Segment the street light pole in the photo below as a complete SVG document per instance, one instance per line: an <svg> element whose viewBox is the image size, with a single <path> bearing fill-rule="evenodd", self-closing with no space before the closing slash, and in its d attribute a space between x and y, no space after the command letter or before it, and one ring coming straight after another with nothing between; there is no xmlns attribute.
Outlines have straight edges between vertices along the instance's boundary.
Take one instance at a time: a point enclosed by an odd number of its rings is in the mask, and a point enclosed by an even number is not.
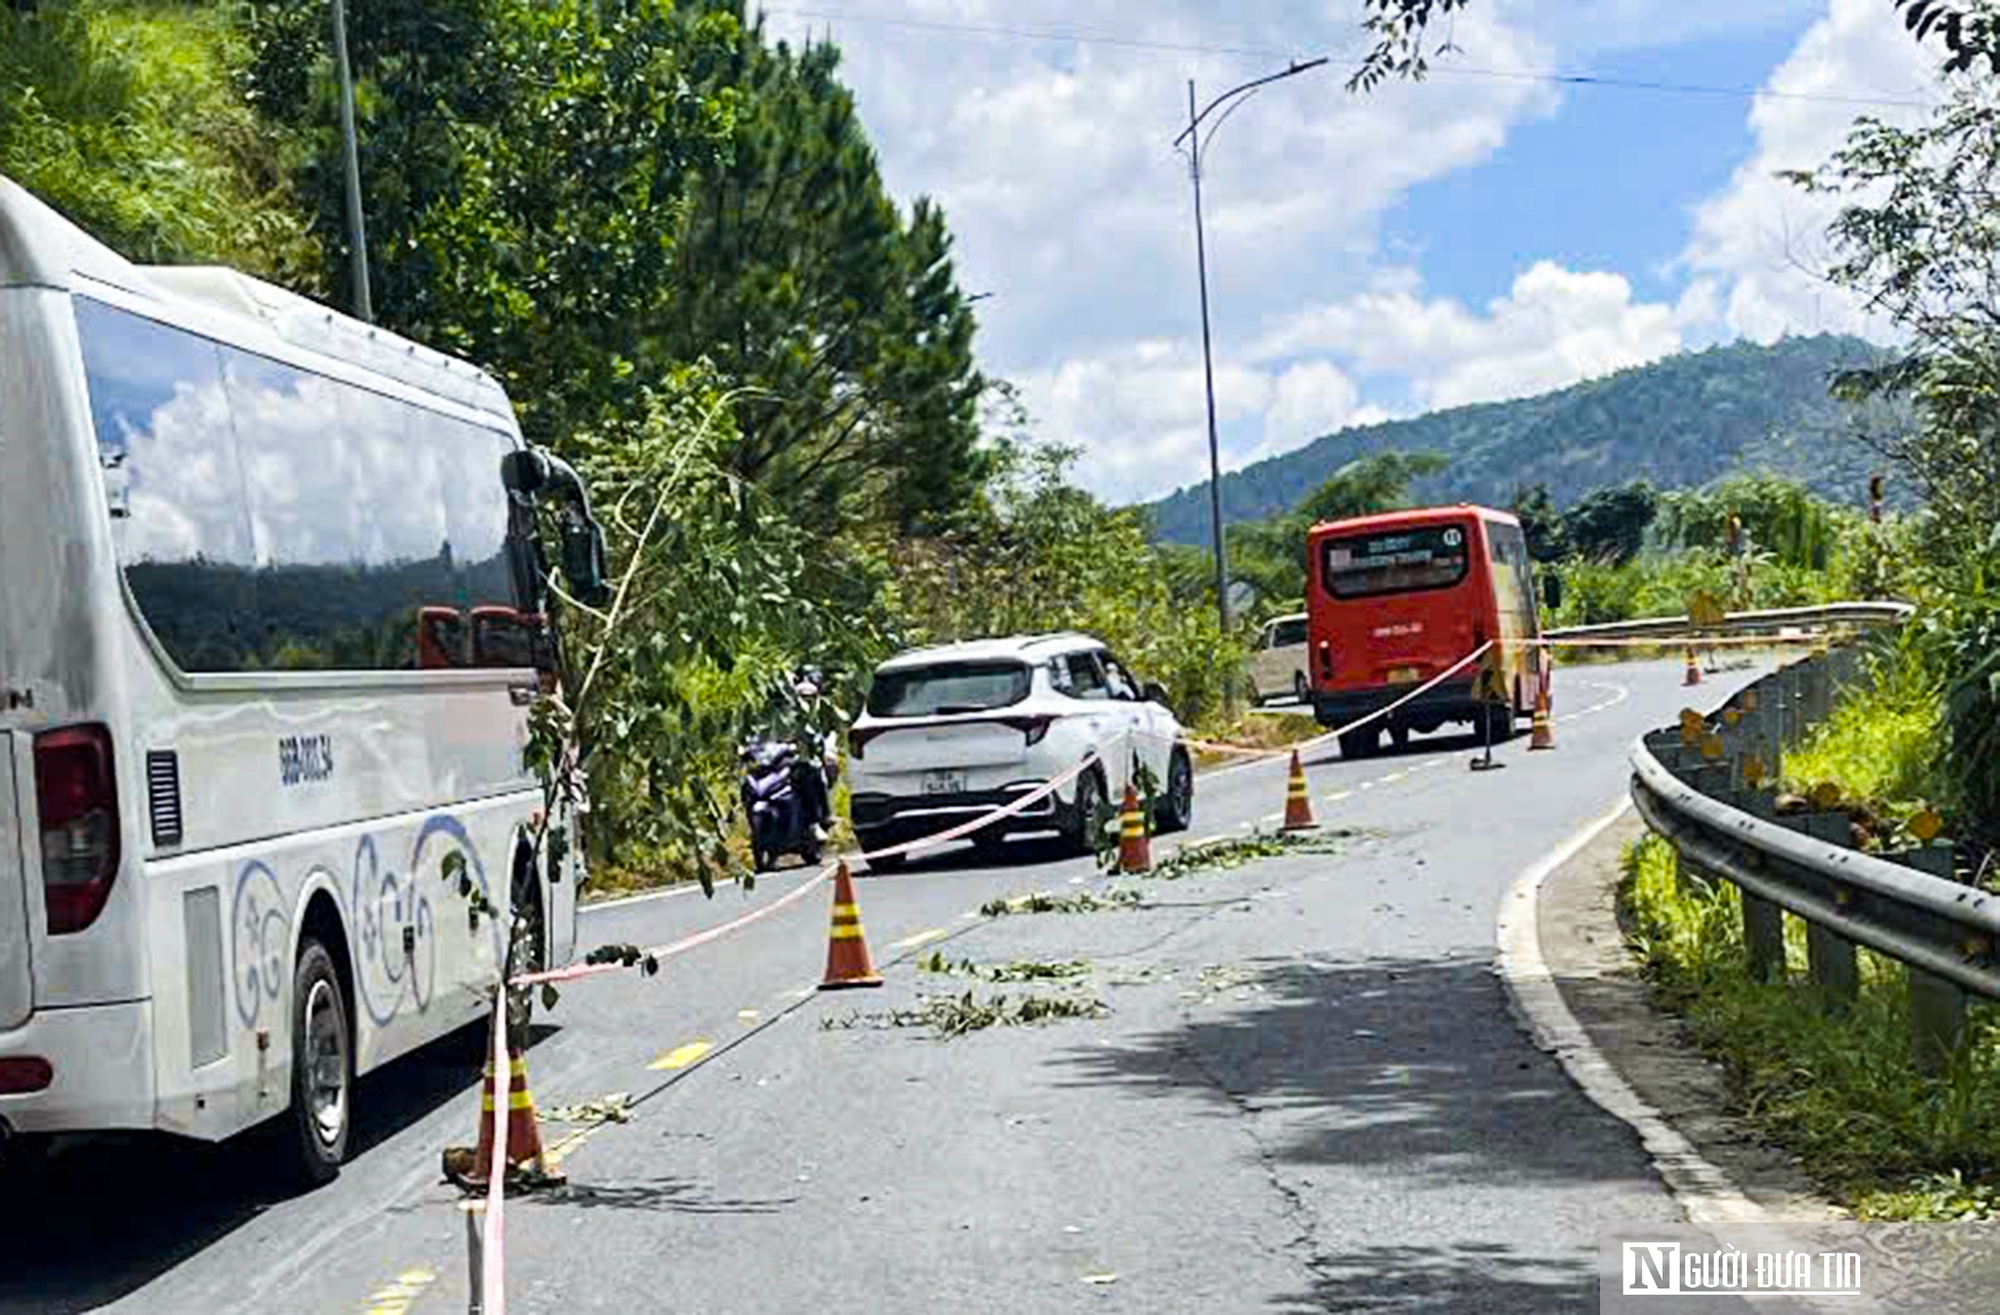
<svg viewBox="0 0 2000 1315"><path fill-rule="evenodd" d="M1206 284L1204 227L1202 216L1199 135L1193 132L1197 122L1195 81L1190 77L1188 87L1191 138L1189 153L1194 205L1205 377L1207 432L1211 469L1210 494L1212 521L1212 541L1219 621L1224 635L1229 631L1225 537L1219 491L1219 451L1212 363L1210 316Z"/></svg>
<svg viewBox="0 0 2000 1315"><path fill-rule="evenodd" d="M1206 279L1205 240L1201 195L1201 158L1207 143L1198 131L1203 119L1227 102L1231 103L1223 118L1246 96L1266 84L1288 78L1328 63L1327 57L1301 63L1295 62L1282 72L1247 82L1222 94L1197 113L1195 80L1188 80L1190 122L1173 144L1187 141L1193 192L1202 328L1207 417L1207 432L1211 469L1210 494L1218 615L1224 633L1229 629L1225 540L1219 488L1219 451L1212 358L1211 323ZM1222 122L1221 118L1209 132L1209 141Z"/></svg>
<svg viewBox="0 0 2000 1315"><path fill-rule="evenodd" d="M362 208L353 87L348 50L345 0L331 0L335 58L339 87L339 107L343 144L346 212L355 315L364 322L374 322L370 293L364 220Z"/></svg>

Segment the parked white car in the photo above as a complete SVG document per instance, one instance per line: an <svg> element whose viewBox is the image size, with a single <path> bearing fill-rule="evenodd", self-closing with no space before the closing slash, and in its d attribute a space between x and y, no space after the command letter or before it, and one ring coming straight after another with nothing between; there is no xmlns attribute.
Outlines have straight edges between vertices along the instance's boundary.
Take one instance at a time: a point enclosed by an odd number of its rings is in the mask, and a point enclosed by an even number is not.
<svg viewBox="0 0 2000 1315"><path fill-rule="evenodd" d="M1103 643L1084 634L1067 633L950 644L902 654L876 669L864 713L848 732L851 820L865 852L946 830L1041 787L1096 751L1099 760L1074 780L1017 815L973 833L975 845L995 850L1007 834L1056 830L1079 853L1091 849L1090 821L1100 800L1119 800L1137 764L1145 764L1158 784L1156 826L1161 832L1186 829L1193 815L1193 768L1181 729L1159 686L1145 686ZM901 855L873 861L877 869L897 866Z"/></svg>
<svg viewBox="0 0 2000 1315"><path fill-rule="evenodd" d="M1255 695L1261 700L1289 697L1310 705L1311 696L1308 660L1308 617L1304 612L1272 619L1262 627L1250 666Z"/></svg>

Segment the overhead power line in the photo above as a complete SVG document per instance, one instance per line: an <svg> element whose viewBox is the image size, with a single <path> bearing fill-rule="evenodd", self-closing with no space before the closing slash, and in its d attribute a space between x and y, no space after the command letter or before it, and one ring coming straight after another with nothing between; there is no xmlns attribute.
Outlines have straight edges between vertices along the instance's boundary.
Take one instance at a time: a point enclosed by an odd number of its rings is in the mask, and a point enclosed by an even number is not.
<svg viewBox="0 0 2000 1315"><path fill-rule="evenodd" d="M766 14L832 22L846 22L954 35L1261 60L1295 58L1301 51L1273 47L1148 40L1077 28L1035 28L911 18L871 13L782 6L763 9ZM1537 69L1512 69L1433 62L1428 69L1431 76L1532 82L1559 86L1597 88L1658 94L1831 104L1865 108L1935 109L1935 101L1875 94L1857 95L1784 91L1758 87L1708 85Z"/></svg>

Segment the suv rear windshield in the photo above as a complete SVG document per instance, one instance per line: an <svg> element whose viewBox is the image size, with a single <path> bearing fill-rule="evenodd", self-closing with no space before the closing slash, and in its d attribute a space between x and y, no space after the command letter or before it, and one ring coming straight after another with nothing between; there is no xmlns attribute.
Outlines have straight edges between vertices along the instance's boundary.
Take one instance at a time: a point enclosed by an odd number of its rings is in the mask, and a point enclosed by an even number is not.
<svg viewBox="0 0 2000 1315"><path fill-rule="evenodd" d="M876 674L866 703L869 714L879 717L906 717L975 713L1009 706L1027 698L1031 683L1031 669L1021 662L988 660L943 663L881 671Z"/></svg>
<svg viewBox="0 0 2000 1315"><path fill-rule="evenodd" d="M1338 599L1351 599L1448 587L1464 579L1468 568L1468 530L1462 524L1446 524L1326 540L1322 545L1322 573L1326 588Z"/></svg>

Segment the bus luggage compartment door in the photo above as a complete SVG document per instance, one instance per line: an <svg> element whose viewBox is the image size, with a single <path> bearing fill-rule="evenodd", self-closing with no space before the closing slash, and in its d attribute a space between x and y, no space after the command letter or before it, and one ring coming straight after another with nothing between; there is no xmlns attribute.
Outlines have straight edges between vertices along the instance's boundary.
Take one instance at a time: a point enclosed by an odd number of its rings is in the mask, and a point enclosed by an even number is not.
<svg viewBox="0 0 2000 1315"><path fill-rule="evenodd" d="M27 1020L33 1008L33 986L30 955L31 939L19 824L21 814L16 789L12 734L0 733L0 1032L16 1028Z"/></svg>

